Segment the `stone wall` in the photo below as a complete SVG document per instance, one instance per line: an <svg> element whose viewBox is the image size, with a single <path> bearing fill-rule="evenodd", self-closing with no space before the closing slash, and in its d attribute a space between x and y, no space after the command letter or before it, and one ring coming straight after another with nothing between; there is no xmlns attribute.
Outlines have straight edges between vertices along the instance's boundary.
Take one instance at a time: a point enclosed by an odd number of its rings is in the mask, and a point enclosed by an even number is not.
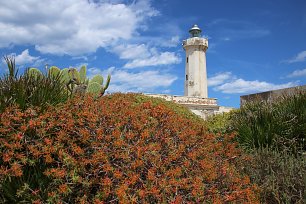
<svg viewBox="0 0 306 204"><path fill-rule="evenodd" d="M240 96L240 106L241 106L247 102L259 100L260 101L271 101L276 100L276 99L285 95L291 95L295 94L300 91L306 91L306 85L302 86L300 86L289 88L282 89L269 91L258 93L248 95Z"/></svg>

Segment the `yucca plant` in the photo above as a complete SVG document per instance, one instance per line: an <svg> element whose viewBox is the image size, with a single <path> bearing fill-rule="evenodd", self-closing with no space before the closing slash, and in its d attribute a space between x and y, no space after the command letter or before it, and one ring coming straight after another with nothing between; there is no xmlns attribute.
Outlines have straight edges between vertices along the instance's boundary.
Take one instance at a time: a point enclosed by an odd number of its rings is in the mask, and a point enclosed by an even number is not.
<svg viewBox="0 0 306 204"><path fill-rule="evenodd" d="M232 123L238 133L238 140L241 145L253 148L270 147L274 149L281 149L290 147L295 154L302 151L305 151L306 131L306 92L298 92L294 95L284 95L273 102L263 101L255 101L247 103L236 112L231 118Z"/></svg>
<svg viewBox="0 0 306 204"><path fill-rule="evenodd" d="M14 57L10 56L3 57L7 64L9 70L9 74L4 75L0 80L0 113L7 107L13 104L17 104L21 109L25 109L32 106L38 106L44 109L48 105L54 105L65 101L68 97L67 92L64 92L65 84L61 82L61 78L60 75L53 77L46 75L39 75L27 74L28 70L22 75L18 75L18 70L16 69Z"/></svg>

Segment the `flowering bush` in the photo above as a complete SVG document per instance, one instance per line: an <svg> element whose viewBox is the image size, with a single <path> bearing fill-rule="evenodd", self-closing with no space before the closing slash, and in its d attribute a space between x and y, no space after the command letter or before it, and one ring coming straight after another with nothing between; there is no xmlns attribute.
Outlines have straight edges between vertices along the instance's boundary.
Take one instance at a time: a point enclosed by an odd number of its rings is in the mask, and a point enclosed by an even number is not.
<svg viewBox="0 0 306 204"><path fill-rule="evenodd" d="M109 202L132 203L193 203L197 202L220 203L230 202L243 203L257 203L256 192L256 186L252 185L248 177L239 174L234 164L240 156L240 152L231 141L232 135L217 137L207 133L201 120L179 106L141 95L133 94L113 94L97 100L90 96L83 98L74 98L66 103L56 107L50 107L38 116L39 110L34 108L23 111L15 107L8 108L0 116L0 180L1 186L0 201L9 203L20 201L39 203L45 202L54 203L98 203ZM178 114L181 110L185 114Z"/></svg>

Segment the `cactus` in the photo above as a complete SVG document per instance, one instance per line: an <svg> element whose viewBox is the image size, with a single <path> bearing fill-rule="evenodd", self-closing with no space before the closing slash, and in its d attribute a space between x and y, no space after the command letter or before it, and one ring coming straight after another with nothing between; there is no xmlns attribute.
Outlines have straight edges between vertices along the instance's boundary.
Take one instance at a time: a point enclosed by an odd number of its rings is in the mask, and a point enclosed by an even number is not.
<svg viewBox="0 0 306 204"><path fill-rule="evenodd" d="M100 92L101 90L101 86L100 84L96 82L91 82L93 83L89 83L89 84L86 91L87 93L91 93L97 96Z"/></svg>
<svg viewBox="0 0 306 204"><path fill-rule="evenodd" d="M76 81L74 82L77 84L81 83L80 82L80 74L76 68L69 68L68 73L68 74L70 78L70 80Z"/></svg>
<svg viewBox="0 0 306 204"><path fill-rule="evenodd" d="M102 83L103 85L103 76L102 76L98 74L99 75L95 75L89 82L90 83L96 82L101 85Z"/></svg>
<svg viewBox="0 0 306 204"><path fill-rule="evenodd" d="M40 76L43 76L42 72L38 69L36 68L29 68L26 73L30 76L32 76L36 78Z"/></svg>
<svg viewBox="0 0 306 204"><path fill-rule="evenodd" d="M68 72L69 69L67 68L65 68L60 71L60 73L63 81L66 85L69 81L70 79Z"/></svg>
<svg viewBox="0 0 306 204"><path fill-rule="evenodd" d="M101 96L103 96L106 90L109 86L111 78L111 75L108 75L105 86L102 85L101 94Z"/></svg>
<svg viewBox="0 0 306 204"><path fill-rule="evenodd" d="M84 95L86 93L87 89L87 85L83 84L79 84L81 85L77 85L73 90L73 94L77 94Z"/></svg>
<svg viewBox="0 0 306 204"><path fill-rule="evenodd" d="M88 88L87 92L91 93L95 93L95 94L99 93L101 97L102 96L103 96L106 90L109 86L110 81L112 76L108 75L105 86L104 84L103 86L103 76L99 75L95 75L89 82Z"/></svg>
<svg viewBox="0 0 306 204"><path fill-rule="evenodd" d="M48 76L53 77L51 78L56 78L60 73L61 71L58 67L54 66L53 67L52 65L48 71Z"/></svg>
<svg viewBox="0 0 306 204"><path fill-rule="evenodd" d="M83 65L80 69L79 73L80 75L80 83L85 84L87 79L86 80L86 75L87 69L85 65Z"/></svg>
<svg viewBox="0 0 306 204"><path fill-rule="evenodd" d="M111 77L112 76L108 75L105 85L102 84L104 80L102 75L96 75L90 80L86 77L86 73L87 71L86 66L82 66L79 71L75 68L65 68L61 70L58 68L54 66L53 66L49 69L48 74L50 76L57 76L57 74L60 74L61 78L66 85L67 89L67 91L69 91L71 96L75 94L93 93L94 95L98 96L103 96L110 83Z"/></svg>

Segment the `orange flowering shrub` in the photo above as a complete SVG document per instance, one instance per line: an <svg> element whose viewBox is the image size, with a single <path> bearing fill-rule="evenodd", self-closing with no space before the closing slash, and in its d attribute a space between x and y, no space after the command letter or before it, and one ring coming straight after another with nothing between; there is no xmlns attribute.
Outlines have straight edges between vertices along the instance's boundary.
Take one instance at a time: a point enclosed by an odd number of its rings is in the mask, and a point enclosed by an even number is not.
<svg viewBox="0 0 306 204"><path fill-rule="evenodd" d="M75 98L60 106L50 107L43 114L38 115L39 110L29 109L23 112L15 107L10 107L0 115L0 178L2 195L2 199L7 201L22 200L38 203L48 202L53 203L101 203L105 202L136 203L257 203L256 186L252 185L248 177L240 175L234 164L234 160L240 157L240 152L231 141L233 135L223 136L217 136L207 133L202 121L198 118L179 106L174 104L136 94L113 94L97 100L88 95L83 98ZM11 197L5 190L10 189Z"/></svg>

